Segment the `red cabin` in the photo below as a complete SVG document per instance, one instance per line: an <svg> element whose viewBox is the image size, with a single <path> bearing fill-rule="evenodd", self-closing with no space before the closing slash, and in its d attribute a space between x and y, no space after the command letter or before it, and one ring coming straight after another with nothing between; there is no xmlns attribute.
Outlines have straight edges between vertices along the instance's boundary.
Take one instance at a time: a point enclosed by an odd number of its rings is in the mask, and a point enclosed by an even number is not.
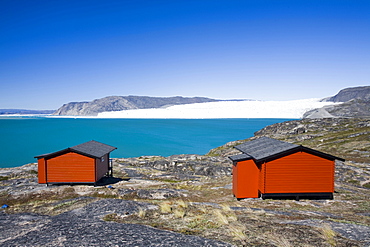
<svg viewBox="0 0 370 247"><path fill-rule="evenodd" d="M258 198L262 196L263 199L267 198L282 197L293 197L297 199L309 197L327 198L332 199L334 191L334 182L335 160L345 161L343 159L324 153L299 145L289 143L265 137L260 138L234 147L243 153L229 157L233 162L233 193L236 198Z"/></svg>
<svg viewBox="0 0 370 247"><path fill-rule="evenodd" d="M109 158L109 153L117 148L105 144L94 141L90 141L76 146L52 153L36 156L38 160L38 182L42 184L43 183L90 183L96 184L96 182L100 180L104 175L112 176L112 165Z"/></svg>

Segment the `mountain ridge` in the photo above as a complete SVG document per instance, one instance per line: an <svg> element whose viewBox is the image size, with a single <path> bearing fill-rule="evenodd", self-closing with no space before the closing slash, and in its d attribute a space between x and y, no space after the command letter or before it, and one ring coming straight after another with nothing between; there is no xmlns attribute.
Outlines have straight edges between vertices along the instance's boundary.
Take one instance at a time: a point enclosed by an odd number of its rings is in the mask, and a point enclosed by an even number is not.
<svg viewBox="0 0 370 247"><path fill-rule="evenodd" d="M327 101L334 102L347 102L351 100L358 99L366 100L370 100L370 86L361 86L357 87L353 87L347 88L341 90L334 96L328 98Z"/></svg>
<svg viewBox="0 0 370 247"><path fill-rule="evenodd" d="M19 114L23 115L28 114L51 114L56 111L54 110L36 110L18 109L0 109L0 115L8 115Z"/></svg>
<svg viewBox="0 0 370 247"><path fill-rule="evenodd" d="M72 102L65 104L53 113L53 115L66 115L95 116L102 112L111 111L118 111L136 109L141 109L160 108L172 105L190 104L197 103L213 102L222 101L222 100L213 99L204 97L184 97L180 96L168 97L160 97L140 96L136 96L130 95L128 96L109 96L88 102Z"/></svg>
<svg viewBox="0 0 370 247"><path fill-rule="evenodd" d="M356 87L346 88L341 90L335 95L331 97L323 99L323 101L338 103L342 103L340 104L330 105L308 111L303 115L303 118L328 118L347 117L351 118L355 117L370 118L370 86L362 86Z"/></svg>

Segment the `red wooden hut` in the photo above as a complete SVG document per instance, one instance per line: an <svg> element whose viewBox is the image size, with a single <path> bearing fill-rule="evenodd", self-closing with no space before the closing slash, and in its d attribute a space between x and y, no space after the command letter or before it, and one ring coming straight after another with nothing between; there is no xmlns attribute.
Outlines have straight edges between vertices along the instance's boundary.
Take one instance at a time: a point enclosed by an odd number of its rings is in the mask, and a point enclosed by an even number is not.
<svg viewBox="0 0 370 247"><path fill-rule="evenodd" d="M345 161L340 158L299 145L289 143L265 137L260 138L234 147L243 153L229 157L233 162L233 193L236 198L254 198L293 197L297 199L301 198L312 197L327 198L332 199L334 191L334 182L335 160Z"/></svg>
<svg viewBox="0 0 370 247"><path fill-rule="evenodd" d="M52 153L36 156L38 160L38 182L41 183L91 183L96 184L96 182L106 175L112 176L112 165L109 158L109 153L117 148L95 141L90 141L73 147L68 148Z"/></svg>

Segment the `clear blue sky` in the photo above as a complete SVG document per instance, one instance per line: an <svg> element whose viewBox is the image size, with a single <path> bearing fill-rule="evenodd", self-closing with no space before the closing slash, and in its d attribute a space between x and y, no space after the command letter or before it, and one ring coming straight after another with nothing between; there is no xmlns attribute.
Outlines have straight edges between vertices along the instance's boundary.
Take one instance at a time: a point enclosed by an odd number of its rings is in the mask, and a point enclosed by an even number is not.
<svg viewBox="0 0 370 247"><path fill-rule="evenodd" d="M111 95L186 96L203 96L222 99L239 98L267 100L278 100L327 97L335 94L343 88L370 84L370 0L363 0L193 0L116 0L63 1L41 0L0 0L0 108L53 109L72 101L86 101Z"/></svg>

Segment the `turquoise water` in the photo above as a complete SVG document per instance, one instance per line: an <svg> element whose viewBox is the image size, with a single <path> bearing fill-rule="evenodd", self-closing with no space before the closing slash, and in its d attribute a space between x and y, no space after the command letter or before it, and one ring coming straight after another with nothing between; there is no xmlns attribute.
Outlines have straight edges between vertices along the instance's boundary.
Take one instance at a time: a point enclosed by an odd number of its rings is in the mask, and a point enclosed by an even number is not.
<svg viewBox="0 0 370 247"><path fill-rule="evenodd" d="M86 119L31 117L1 117L0 122L0 152L1 156L0 167L13 167L36 162L35 156L64 149L87 141L94 140L119 148L111 153L111 157L135 157L145 155L158 155L167 156L175 154L205 154L211 149L222 145L230 141L245 139L252 136L254 132L270 124L286 121L288 119Z"/></svg>

